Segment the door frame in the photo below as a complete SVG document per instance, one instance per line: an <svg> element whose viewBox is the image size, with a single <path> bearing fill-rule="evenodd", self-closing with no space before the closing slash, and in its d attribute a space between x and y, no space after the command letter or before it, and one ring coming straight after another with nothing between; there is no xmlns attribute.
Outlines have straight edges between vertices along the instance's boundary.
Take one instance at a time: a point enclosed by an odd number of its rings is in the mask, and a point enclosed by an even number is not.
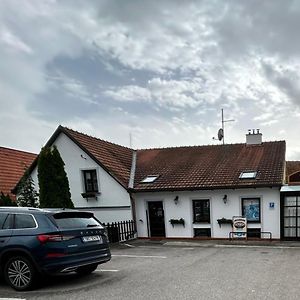
<svg viewBox="0 0 300 300"><path fill-rule="evenodd" d="M300 235L297 237L285 237L284 234L284 201L286 196L291 196L298 197L298 203L300 203L300 192L281 192L280 195L280 239L285 240L295 241L299 241L300 239ZM297 228L296 226L296 236L297 234L297 229L300 228L300 224L299 223ZM300 208L300 205L297 206Z"/></svg>
<svg viewBox="0 0 300 300"><path fill-rule="evenodd" d="M160 199L153 199L155 200L148 199L150 200L145 200L146 206L146 211L147 225L147 229L148 237L151 238L150 222L149 209L149 202L161 202L162 204L164 215L164 222L165 236L160 238L165 238L167 236L165 214L165 205L164 200Z"/></svg>

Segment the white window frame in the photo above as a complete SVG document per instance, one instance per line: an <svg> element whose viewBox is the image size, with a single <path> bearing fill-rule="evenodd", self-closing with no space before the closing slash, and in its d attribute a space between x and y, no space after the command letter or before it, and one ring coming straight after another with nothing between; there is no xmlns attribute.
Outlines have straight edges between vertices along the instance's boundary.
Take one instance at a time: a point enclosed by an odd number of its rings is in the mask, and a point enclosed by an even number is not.
<svg viewBox="0 0 300 300"><path fill-rule="evenodd" d="M239 179L255 179L257 175L257 171L245 171L241 172L241 173L239 177Z"/></svg>

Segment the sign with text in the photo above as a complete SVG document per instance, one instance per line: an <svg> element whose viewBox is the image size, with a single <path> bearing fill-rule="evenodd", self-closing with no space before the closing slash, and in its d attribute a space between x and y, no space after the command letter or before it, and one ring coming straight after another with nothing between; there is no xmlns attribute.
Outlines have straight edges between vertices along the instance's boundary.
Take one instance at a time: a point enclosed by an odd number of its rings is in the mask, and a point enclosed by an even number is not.
<svg viewBox="0 0 300 300"><path fill-rule="evenodd" d="M243 217L238 216L234 216L232 219L233 225L233 237L236 238L246 238L247 236L247 219Z"/></svg>

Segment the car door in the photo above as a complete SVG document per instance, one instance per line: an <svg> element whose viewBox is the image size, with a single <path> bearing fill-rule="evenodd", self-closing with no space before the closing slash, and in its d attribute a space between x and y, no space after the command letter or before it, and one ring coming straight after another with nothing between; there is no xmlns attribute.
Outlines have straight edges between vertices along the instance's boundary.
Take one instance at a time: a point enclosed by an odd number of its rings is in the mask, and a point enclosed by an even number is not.
<svg viewBox="0 0 300 300"><path fill-rule="evenodd" d="M0 212L0 250L7 244L12 234L12 225L13 215L10 214L6 212Z"/></svg>

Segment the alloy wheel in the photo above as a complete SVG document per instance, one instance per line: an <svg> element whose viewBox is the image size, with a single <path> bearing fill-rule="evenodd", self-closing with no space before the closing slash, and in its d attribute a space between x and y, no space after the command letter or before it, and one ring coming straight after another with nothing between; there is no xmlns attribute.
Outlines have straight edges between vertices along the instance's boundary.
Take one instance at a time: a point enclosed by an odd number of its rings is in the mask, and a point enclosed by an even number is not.
<svg viewBox="0 0 300 300"><path fill-rule="evenodd" d="M8 266L7 271L7 277L10 282L10 283L15 289L20 290L26 289L31 283L32 279L32 274L30 266L25 260L21 259L13 259Z"/></svg>

